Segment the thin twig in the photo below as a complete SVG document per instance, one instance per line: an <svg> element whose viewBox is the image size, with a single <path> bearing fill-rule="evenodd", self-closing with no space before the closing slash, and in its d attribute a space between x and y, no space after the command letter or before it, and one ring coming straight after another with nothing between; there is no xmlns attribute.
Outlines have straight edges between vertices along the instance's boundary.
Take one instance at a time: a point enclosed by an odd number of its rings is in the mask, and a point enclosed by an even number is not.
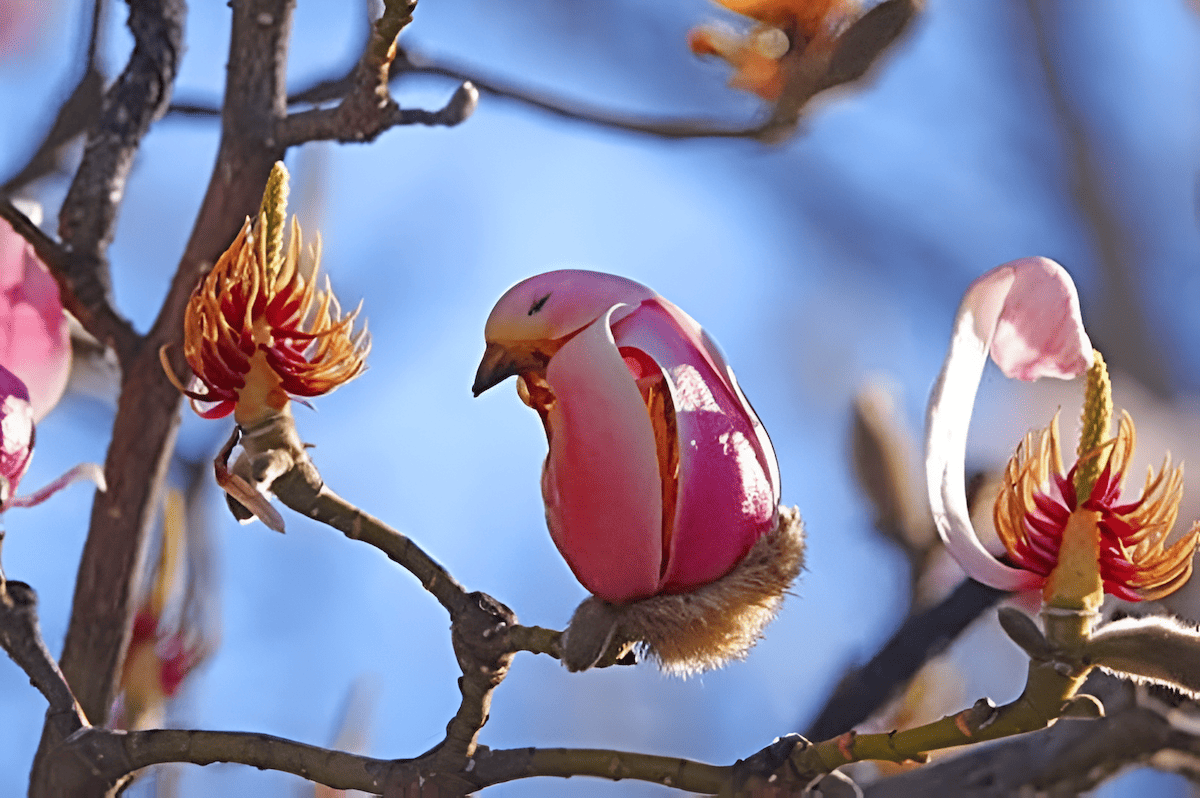
<svg viewBox="0 0 1200 798"><path fill-rule="evenodd" d="M425 552L411 539L341 498L327 487L310 461L296 466L274 481L271 488L282 502L294 511L337 529L351 539L360 540L379 549L393 561L410 571L453 617L465 612L471 601L469 593L448 571Z"/></svg>

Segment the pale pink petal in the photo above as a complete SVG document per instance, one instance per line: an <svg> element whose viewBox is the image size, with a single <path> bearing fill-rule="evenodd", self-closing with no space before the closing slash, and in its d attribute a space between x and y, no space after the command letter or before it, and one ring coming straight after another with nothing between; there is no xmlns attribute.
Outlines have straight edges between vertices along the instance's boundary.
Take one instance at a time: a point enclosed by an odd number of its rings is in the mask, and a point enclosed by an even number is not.
<svg viewBox="0 0 1200 798"><path fill-rule="evenodd" d="M927 487L934 518L945 545L968 574L979 581L1002 590L1021 590L1036 586L1040 580L1035 574L1002 564L982 546L969 519L964 480L966 442L975 397L989 351L1006 375L1030 381L1044 375L1068 379L1084 372L1092 362L1092 348L1083 329L1075 287L1063 268L1047 258L1025 258L993 269L971 284L959 308L947 357L932 392L927 415L926 454Z"/></svg>
<svg viewBox="0 0 1200 798"><path fill-rule="evenodd" d="M644 598L657 593L662 559L662 497L654 433L643 399L608 327L613 312L624 306L614 306L568 342L550 360L546 378L556 397L546 420L550 446L542 481L549 531L564 558L583 586L601 599L615 603Z"/></svg>
<svg viewBox="0 0 1200 798"><path fill-rule="evenodd" d="M42 503L53 495L71 484L81 481L89 481L94 483L99 491L106 491L106 484L102 467L94 463L84 463L75 466L67 472L44 487L30 495L13 497L4 504L4 509L31 507Z"/></svg>
<svg viewBox="0 0 1200 798"><path fill-rule="evenodd" d="M983 295L982 305L994 305L997 297L1003 297L1000 313L995 317L979 312L975 324L982 335L990 328L989 349L992 359L1008 377L1028 381L1044 377L1070 379L1085 372L1093 360L1093 348L1083 326L1076 288L1065 268L1045 257L1029 257L1010 262L978 279L968 291L963 304L971 302L973 296ZM1004 283L1009 283L1006 289L1000 289Z"/></svg>
<svg viewBox="0 0 1200 798"><path fill-rule="evenodd" d="M666 374L675 410L679 450L679 492L670 537L668 560L658 592L683 592L704 585L726 574L775 523L779 497L773 479L775 455L754 415L727 375L727 367L717 370L712 353L703 348L698 326L691 330L680 322L680 317L692 321L664 299L647 300L613 327L618 346L638 348L654 359Z"/></svg>

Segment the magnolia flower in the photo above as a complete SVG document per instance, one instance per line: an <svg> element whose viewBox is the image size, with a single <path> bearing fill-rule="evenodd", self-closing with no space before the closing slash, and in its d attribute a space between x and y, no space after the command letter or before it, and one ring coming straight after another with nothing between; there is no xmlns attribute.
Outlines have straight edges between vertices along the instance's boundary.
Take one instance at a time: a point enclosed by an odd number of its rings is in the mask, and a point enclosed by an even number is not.
<svg viewBox="0 0 1200 798"><path fill-rule="evenodd" d="M185 312L184 355L204 391L178 388L193 400L195 411L205 418L219 418L232 413L242 427L251 426L283 411L291 397L310 397L325 394L362 373L370 342L365 329L355 333L353 329L358 310L344 316L327 282L323 291L315 287L320 255L319 244L306 251L302 247L300 227L293 217L287 248L283 246L282 223L286 209L287 173L281 162L277 163L270 177L259 216L253 224L249 218L235 239L194 291ZM210 403L208 407L197 406L195 402Z"/></svg>
<svg viewBox="0 0 1200 798"><path fill-rule="evenodd" d="M14 496L15 492L31 461L35 437L34 415L29 393L24 383L8 369L0 364L0 511L15 507L30 507L41 503L66 486L78 480L85 479L95 482L101 491L105 489L103 473L99 466L89 463L76 466L43 488L28 496Z"/></svg>
<svg viewBox="0 0 1200 798"><path fill-rule="evenodd" d="M37 258L31 245L15 232L7 222L0 220L0 363L22 379L29 392L35 420L41 420L60 399L65 389L70 371L71 349L67 319L62 306L58 286L46 268ZM40 207L32 203L23 203L22 208L36 223L40 218Z"/></svg>
<svg viewBox="0 0 1200 798"><path fill-rule="evenodd" d="M1120 487L1134 444L1133 422L1124 414L1115 438L1109 439L1111 396L1103 359L1093 351L1083 326L1075 286L1062 266L1046 258L1024 258L994 269L972 283L960 307L949 352L931 397L927 421L927 480L935 520L946 547L971 577L1004 591L1043 588L1045 601L1061 606L1095 610L1104 592L1130 600L1162 597L1187 580L1198 535L1195 530L1171 546L1165 545L1182 496L1181 470L1152 472L1140 499L1120 504ZM988 354L1007 376L1029 381L1045 376L1068 379L1088 373L1088 388L1078 462L1063 470L1056 421L1046 430L1027 437L1008 466L994 510L996 527L1010 562L1000 562L982 546L969 520L963 482L966 439L975 394Z"/></svg>
<svg viewBox="0 0 1200 798"><path fill-rule="evenodd" d="M754 20L756 24L747 35L721 25L705 25L690 31L688 38L689 47L695 54L717 56L729 62L735 71L729 82L732 87L752 92L769 101L779 99L787 81L785 57L813 47L831 49L835 31L851 19L859 9L856 0L716 0L719 4L736 13Z"/></svg>
<svg viewBox="0 0 1200 798"><path fill-rule="evenodd" d="M1129 601L1154 600L1172 593L1190 577L1198 535L1197 527L1168 547L1167 540L1176 519L1182 495L1182 467L1169 469L1169 457L1157 474L1151 469L1140 498L1121 504L1121 484L1136 441L1133 422L1127 413L1122 413L1116 438L1102 451L1094 451L1092 459L1107 458L1088 498L1080 502L1075 485L1079 464L1064 472L1061 459L1056 418L1046 430L1029 434L1008 465L994 512L996 528L1013 564L1040 578L1046 597L1066 594L1074 586L1061 583L1064 573L1054 568L1066 559L1063 550L1068 527L1088 524L1087 540L1098 546L1098 570L1085 586L1089 594L1099 586L1103 591Z"/></svg>
<svg viewBox="0 0 1200 798"><path fill-rule="evenodd" d="M715 343L687 314L643 285L616 276L565 269L519 282L498 301L484 328L487 347L473 387L475 395L516 374L520 397L541 416L550 446L541 482L551 536L578 580L603 603L621 605L653 597L690 593L735 576L758 542L798 523L781 523L778 467L771 442ZM753 601L773 605L800 567L798 530L791 554L778 557L788 575Z"/></svg>

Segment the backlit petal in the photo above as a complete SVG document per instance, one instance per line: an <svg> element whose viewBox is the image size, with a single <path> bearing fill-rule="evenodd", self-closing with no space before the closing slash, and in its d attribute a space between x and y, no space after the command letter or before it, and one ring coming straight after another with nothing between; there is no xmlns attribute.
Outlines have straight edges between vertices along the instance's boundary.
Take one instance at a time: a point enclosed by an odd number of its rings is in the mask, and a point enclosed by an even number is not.
<svg viewBox="0 0 1200 798"><path fill-rule="evenodd" d="M1041 580L1033 573L1003 565L982 546L971 524L966 501L964 470L967 435L978 385L989 353L1007 376L1029 381L1045 375L1068 379L1084 372L1091 363L1091 347L1082 326L1076 292L1066 272L1057 264L1045 258L1026 258L1006 264L983 275L970 286L958 311L949 351L931 395L927 416L926 458L927 486L935 523L948 549L968 574L987 585L1006 590L1031 589Z"/></svg>
<svg viewBox="0 0 1200 798"><path fill-rule="evenodd" d="M654 435L644 401L617 347L609 326L614 311L625 306L614 306L564 345L551 360L545 378L556 396L546 418L550 447L543 477L543 491L551 536L579 581L596 596L613 603L648 597L657 592L662 562L662 493Z"/></svg>
<svg viewBox="0 0 1200 798"><path fill-rule="evenodd" d="M651 355L666 373L674 406L679 450L678 500L671 529L668 561L660 591L669 593L689 590L723 576L742 559L759 537L773 529L779 500L765 461L774 462L774 450L763 451L752 413L723 370L717 370L713 356L703 347L698 325L667 301L658 298L643 302L638 309L613 326L618 345L635 347ZM680 316L692 325L680 324Z"/></svg>

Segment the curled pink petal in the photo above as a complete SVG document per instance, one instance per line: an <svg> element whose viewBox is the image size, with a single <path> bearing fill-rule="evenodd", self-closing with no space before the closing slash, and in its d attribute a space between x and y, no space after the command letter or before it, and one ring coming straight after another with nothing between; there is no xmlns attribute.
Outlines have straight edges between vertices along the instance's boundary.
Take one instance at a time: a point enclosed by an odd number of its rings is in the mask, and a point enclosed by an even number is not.
<svg viewBox="0 0 1200 798"><path fill-rule="evenodd" d="M1070 379L1085 372L1093 360L1093 348L1083 326L1076 288L1067 271L1055 261L1042 257L1029 257L1013 261L989 272L974 282L964 298L963 306L976 303L975 318L976 331L987 343L992 359L1008 377L1028 381L1044 377Z"/></svg>
<svg viewBox="0 0 1200 798"><path fill-rule="evenodd" d="M657 362L666 376L675 416L678 452L678 489L674 516L669 527L668 558L658 592L674 593L690 590L723 576L746 555L755 542L775 526L779 501L777 482L773 482L775 455L760 425L725 372L719 369L700 336L698 324L692 331L680 324L680 317L696 324L665 299L649 299L613 327L618 345L639 347Z"/></svg>
<svg viewBox="0 0 1200 798"><path fill-rule="evenodd" d="M657 592L662 562L662 490L653 429L643 399L608 327L616 305L565 344L551 360L545 376L556 397L546 420L550 446L542 481L549 530L557 546L584 587L607 602L621 602L647 597Z"/></svg>
<svg viewBox="0 0 1200 798"><path fill-rule="evenodd" d="M927 414L926 453L927 486L934 519L946 547L969 575L983 583L1006 591L1034 588L1040 581L1036 574L1002 564L982 546L972 526L966 502L964 471L967 435L977 390L989 352L1006 375L1029 381L1045 376L1069 379L1083 373L1092 363L1092 347L1083 328L1076 290L1065 270L1052 260L1038 257L1016 260L988 272L971 284L959 308L947 357L932 393Z"/></svg>

